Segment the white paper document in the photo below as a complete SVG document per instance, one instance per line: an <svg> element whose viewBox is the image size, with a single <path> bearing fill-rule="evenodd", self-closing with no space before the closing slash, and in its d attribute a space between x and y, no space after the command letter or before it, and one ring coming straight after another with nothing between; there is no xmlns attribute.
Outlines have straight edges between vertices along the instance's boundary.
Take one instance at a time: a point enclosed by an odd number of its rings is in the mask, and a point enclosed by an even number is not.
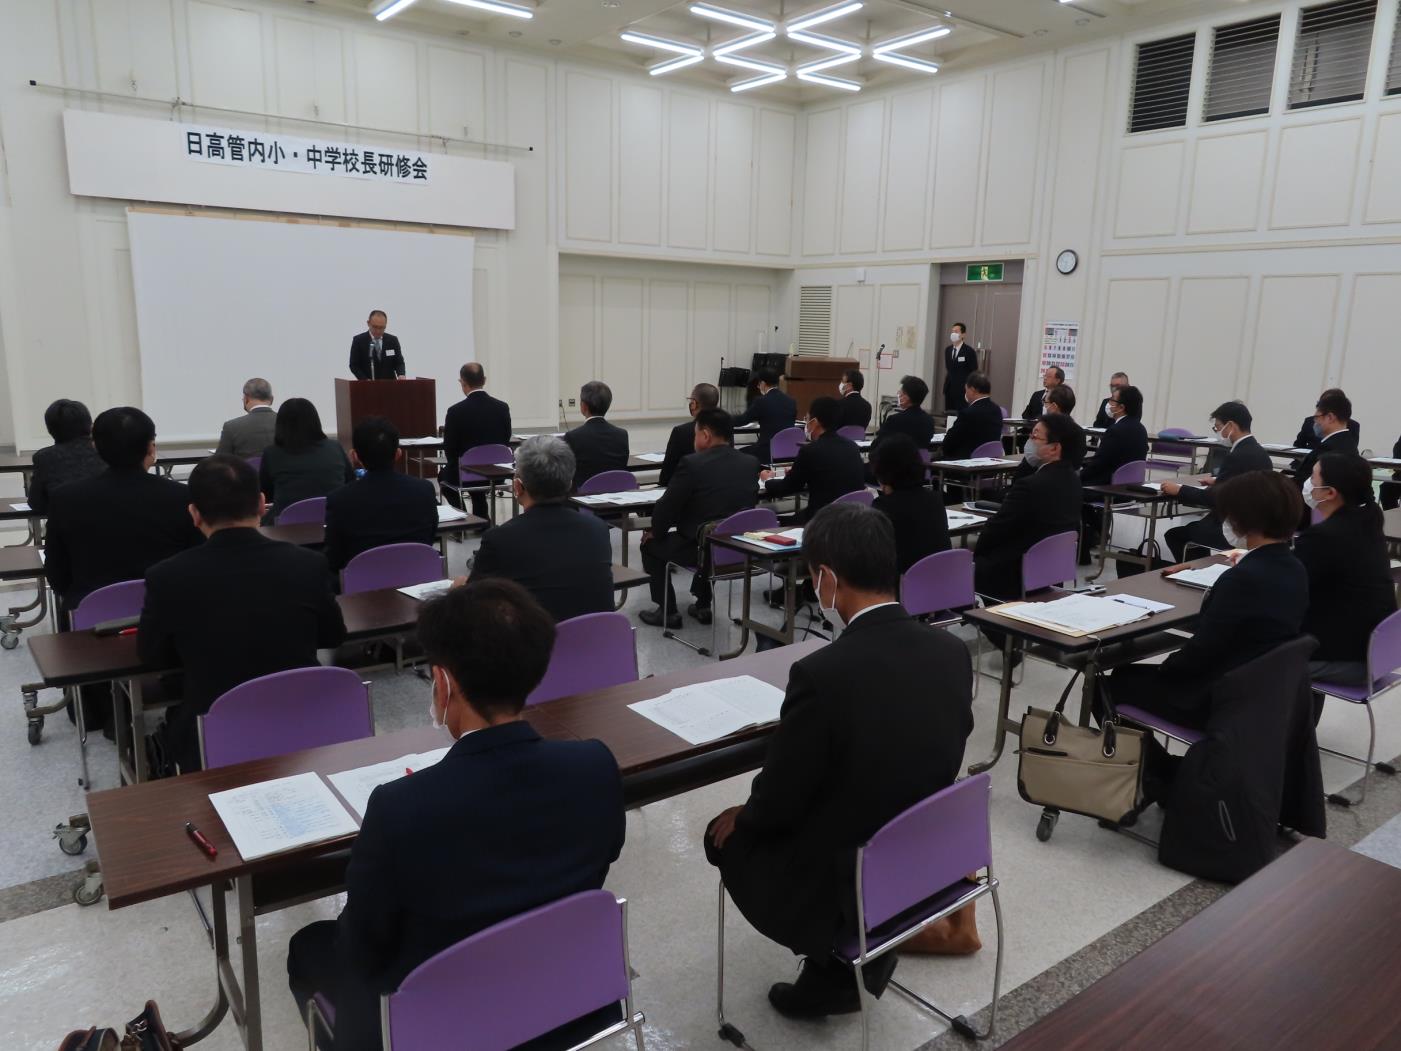
<svg viewBox="0 0 1401 1051"><path fill-rule="evenodd" d="M1183 585L1208 590L1214 586L1221 576L1232 568L1229 564L1216 564L1196 569L1186 570L1167 576L1169 581Z"/></svg>
<svg viewBox="0 0 1401 1051"><path fill-rule="evenodd" d="M492 465L492 466L503 469L510 470L514 470L514 463L497 463Z"/></svg>
<svg viewBox="0 0 1401 1051"><path fill-rule="evenodd" d="M346 801L357 816L363 819L371 793L379 786L436 764L445 756L451 745L430 752L406 755L395 759L350 770L327 775L327 779Z"/></svg>
<svg viewBox="0 0 1401 1051"><path fill-rule="evenodd" d="M395 589L413 599L424 600L431 598L450 590L453 582L450 578L407 586Z"/></svg>
<svg viewBox="0 0 1401 1051"><path fill-rule="evenodd" d="M631 704L629 708L694 745L713 741L748 727L777 722L784 697L783 690L748 675L721 679L679 688L661 697Z"/></svg>
<svg viewBox="0 0 1401 1051"><path fill-rule="evenodd" d="M1162 492L1162 483L1159 481L1145 481L1137 484L1133 487L1140 488L1146 488L1158 492Z"/></svg>
<svg viewBox="0 0 1401 1051"><path fill-rule="evenodd" d="M1034 624L1068 635L1082 636L1131 623L1150 615L1148 610L1101 597L1079 594L1073 594L1064 598L1046 602L1019 602L991 608L989 612Z"/></svg>
<svg viewBox="0 0 1401 1051"><path fill-rule="evenodd" d="M733 430L740 431L757 431L759 427L758 421L735 426Z"/></svg>
<svg viewBox="0 0 1401 1051"><path fill-rule="evenodd" d="M441 523L446 522L459 521L468 517L467 513L446 503L437 504L437 509L438 521Z"/></svg>
<svg viewBox="0 0 1401 1051"><path fill-rule="evenodd" d="M972 526L981 526L987 522L987 517L980 515L960 511L950 510L946 512L948 527L952 529L964 528Z"/></svg>
<svg viewBox="0 0 1401 1051"><path fill-rule="evenodd" d="M660 500L665 493L665 489L655 488L654 489L634 490L612 493L585 495L575 497L576 501L587 506L606 505L627 506L653 504Z"/></svg>
<svg viewBox="0 0 1401 1051"><path fill-rule="evenodd" d="M355 820L316 773L310 772L210 794L209 798L244 860L250 861L273 854L355 833L357 829Z"/></svg>
<svg viewBox="0 0 1401 1051"><path fill-rule="evenodd" d="M855 443L859 449L869 449L873 443L873 439L858 439Z"/></svg>
<svg viewBox="0 0 1401 1051"><path fill-rule="evenodd" d="M969 468L991 466L1000 466L1004 465L1015 466L1019 461L1015 461L992 457L975 457L974 458L943 460L930 465L934 467L951 466Z"/></svg>
<svg viewBox="0 0 1401 1051"><path fill-rule="evenodd" d="M930 440L931 444L942 444L945 438L945 433L940 433L932 436Z"/></svg>
<svg viewBox="0 0 1401 1051"><path fill-rule="evenodd" d="M442 439L435 436L426 436L428 437L408 438L400 438L400 446L434 446L442 444Z"/></svg>
<svg viewBox="0 0 1401 1051"><path fill-rule="evenodd" d="M1146 610L1150 613L1163 612L1175 608L1169 604L1129 594L1110 595L1111 600Z"/></svg>
<svg viewBox="0 0 1401 1051"><path fill-rule="evenodd" d="M802 544L803 528L795 528L791 529L774 531L765 534L792 537L798 543L785 545L771 542L746 535L742 538L747 542L764 549L774 551L794 551L800 549Z"/></svg>
<svg viewBox="0 0 1401 1051"><path fill-rule="evenodd" d="M648 452L637 454L637 458L644 461L652 463L662 463L665 459L665 453Z"/></svg>
<svg viewBox="0 0 1401 1051"><path fill-rule="evenodd" d="M26 502L24 503L15 503L9 504L14 511L25 512L31 512L32 510L31 506Z"/></svg>

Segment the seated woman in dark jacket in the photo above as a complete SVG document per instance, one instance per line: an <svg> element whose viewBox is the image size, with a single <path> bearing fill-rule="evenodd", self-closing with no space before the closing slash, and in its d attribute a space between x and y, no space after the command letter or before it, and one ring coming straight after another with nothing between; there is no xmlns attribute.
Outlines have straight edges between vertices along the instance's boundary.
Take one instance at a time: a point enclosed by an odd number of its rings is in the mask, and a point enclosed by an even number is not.
<svg viewBox="0 0 1401 1051"><path fill-rule="evenodd" d="M1109 680L1111 698L1128 702L1188 728L1203 729L1208 722L1210 689L1214 678L1300 635L1309 602L1308 576L1288 545L1303 509L1297 489L1287 478L1274 472L1254 471L1233 478L1216 486L1216 506L1227 540L1245 551L1234 567L1222 575L1205 598L1191 638L1160 665L1131 665L1114 670Z"/></svg>
<svg viewBox="0 0 1401 1051"><path fill-rule="evenodd" d="M1303 489L1303 497L1323 518L1299 535L1295 543L1295 554L1308 573L1309 605L1302 629L1320 642L1308 669L1314 678L1341 684L1360 685L1367 683L1367 648L1373 628L1398 609L1381 515L1373 494L1371 467L1361 458L1345 454L1321 455Z"/></svg>
<svg viewBox="0 0 1401 1051"><path fill-rule="evenodd" d="M29 488L29 504L36 513L44 514L48 512L50 493L62 485L101 474L107 466L97 453L91 440L92 418L90 412L82 402L60 398L47 408L44 415L45 425L54 442L52 446L38 450L33 455L33 470Z"/></svg>
<svg viewBox="0 0 1401 1051"><path fill-rule="evenodd" d="M354 471L343 446L324 435L316 407L305 398L289 398L278 409L273 444L264 451L260 467L260 485L269 505L265 523L273 523L284 508L302 500L324 496L355 479Z"/></svg>
<svg viewBox="0 0 1401 1051"><path fill-rule="evenodd" d="M898 570L902 574L922 558L950 548L946 512L940 495L925 486L926 466L920 458L913 441L906 435L899 434L889 437L872 455L872 468L882 493L872 503L890 519L894 529Z"/></svg>

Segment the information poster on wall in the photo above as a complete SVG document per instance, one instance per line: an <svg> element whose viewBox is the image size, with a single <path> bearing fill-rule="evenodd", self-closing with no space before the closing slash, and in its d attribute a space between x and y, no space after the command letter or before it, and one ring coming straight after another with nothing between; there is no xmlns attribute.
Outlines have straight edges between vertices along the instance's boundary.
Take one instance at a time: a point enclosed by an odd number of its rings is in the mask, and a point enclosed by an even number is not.
<svg viewBox="0 0 1401 1051"><path fill-rule="evenodd" d="M1075 382L1078 347L1079 323L1072 321L1047 321L1043 328L1043 341L1040 360L1042 371L1051 366L1059 366L1065 372L1065 382L1073 386Z"/></svg>

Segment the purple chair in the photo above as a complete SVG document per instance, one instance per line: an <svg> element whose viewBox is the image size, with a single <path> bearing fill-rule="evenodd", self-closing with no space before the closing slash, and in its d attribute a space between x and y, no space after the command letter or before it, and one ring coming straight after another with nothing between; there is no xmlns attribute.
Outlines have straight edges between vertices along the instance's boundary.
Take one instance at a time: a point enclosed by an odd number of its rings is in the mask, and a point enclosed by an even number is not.
<svg viewBox="0 0 1401 1051"><path fill-rule="evenodd" d="M276 524L281 525L316 524L324 526L326 497L314 497L295 502L277 513Z"/></svg>
<svg viewBox="0 0 1401 1051"><path fill-rule="evenodd" d="M902 575L900 583L900 600L909 615L920 618L930 618L937 614L946 614L940 619L926 619L926 623L941 628L960 623L959 612L976 606L978 601L974 586L974 568L973 551L969 548L953 548L921 558ZM979 631L975 636L974 668L980 666L982 635ZM977 696L979 676L974 675L973 696Z"/></svg>
<svg viewBox="0 0 1401 1051"><path fill-rule="evenodd" d="M1074 531L1066 531L1040 540L1024 553L1022 560L1022 593L1024 598L1034 592L1050 587L1058 586L1076 580L1078 534Z"/></svg>
<svg viewBox="0 0 1401 1051"><path fill-rule="evenodd" d="M1192 745L1205 738L1205 732L1193 729L1171 722L1156 714L1131 704L1115 704L1115 710L1120 718L1188 745Z"/></svg>
<svg viewBox="0 0 1401 1051"><path fill-rule="evenodd" d="M198 721L201 751L206 769L274 756L304 749L374 736L374 727L369 685L350 669L331 667L307 667L270 674L246 682L222 694Z"/></svg>
<svg viewBox="0 0 1401 1051"><path fill-rule="evenodd" d="M753 508L738 512L716 523L710 533L733 534L763 530L776 530L780 527L777 516L771 508ZM727 548L707 544L710 556L710 582L713 589L718 581L743 579L744 574L745 556ZM694 650L702 656L711 656L718 647L718 617L712 615L712 642L709 648L696 646L668 629L664 630L663 636ZM697 572L701 571L698 567L670 561L665 568L668 577L674 568L683 568ZM732 609L727 608L727 617L732 617ZM729 598L732 603L732 589ZM664 618L667 611L664 607Z"/></svg>
<svg viewBox="0 0 1401 1051"><path fill-rule="evenodd" d="M444 579L443 560L437 549L428 545L416 543L396 543L369 549L353 557L342 572L342 594L349 595L371 590L402 587Z"/></svg>
<svg viewBox="0 0 1401 1051"><path fill-rule="evenodd" d="M1363 803L1365 799L1370 773L1374 766L1381 772L1394 775L1397 769L1389 763L1374 763L1375 737L1375 719L1371 702L1401 682L1401 610L1390 615L1375 627L1370 637L1367 654L1367 684L1351 685L1314 680L1311 685L1318 694L1365 706L1369 720L1369 742L1367 755L1365 759L1320 746L1320 751L1364 765L1364 774L1359 796L1355 801L1339 793L1328 795L1329 802L1345 806Z"/></svg>
<svg viewBox="0 0 1401 1051"><path fill-rule="evenodd" d="M1146 460L1128 462L1116 469L1111 476L1110 485L1141 485L1145 482L1148 468Z"/></svg>
<svg viewBox="0 0 1401 1051"><path fill-rule="evenodd" d="M789 461L796 457L799 446L806 441L805 428L794 426L779 431L773 435L770 444L770 462Z"/></svg>
<svg viewBox="0 0 1401 1051"><path fill-rule="evenodd" d="M865 428L859 425L849 425L840 427L837 431L838 435L854 442L864 439L866 432Z"/></svg>
<svg viewBox="0 0 1401 1051"><path fill-rule="evenodd" d="M475 1051L505 1051L610 1005L621 1004L621 1019L575 1046L583 1046L629 1030L642 1051L644 1014L635 1011L627 940L626 903L603 889L580 892L496 924L447 948L415 968L394 991L381 997L382 1040L385 1051L408 1051L469 1046ZM312 999L308 1007L308 1026L313 1035L318 1024L330 1031L320 1011L325 1000Z"/></svg>
<svg viewBox="0 0 1401 1051"><path fill-rule="evenodd" d="M1122 465L1114 471L1109 482L1110 485L1144 485L1147 473L1147 461L1132 461ZM1113 514L1110 514L1100 544L1100 568L1094 578L1098 577L1103 571L1112 543ZM1102 513L1105 509L1106 498L1086 499L1086 505ZM1121 499L1116 503L1111 498L1108 502L1113 506L1131 507L1133 503L1132 499Z"/></svg>
<svg viewBox="0 0 1401 1051"><path fill-rule="evenodd" d="M1149 439L1149 458L1145 462L1147 471L1164 471L1176 474L1191 466L1196 450L1194 446L1165 439L1193 437L1193 431L1182 428L1166 428L1159 432L1159 438ZM1172 457L1172 459L1155 458L1164 456Z"/></svg>
<svg viewBox="0 0 1401 1051"><path fill-rule="evenodd" d="M246 462L256 471L260 470L262 459L261 455L246 457Z"/></svg>
<svg viewBox="0 0 1401 1051"><path fill-rule="evenodd" d="M984 772L951 785L907 809L883 826L857 851L855 886L857 913L856 935L833 946L833 956L855 969L861 1011L863 1051L870 1048L870 1014L874 1007L863 980L863 968L935 923L990 893L996 918L997 952L988 1030L979 1034L965 1016L952 1016L892 979L890 986L945 1021L964 1037L983 1039L993 1032L1000 993L1004 939L997 880L993 873L989 816L990 776ZM722 881L719 893L719 978L716 995L721 1037L739 1046L748 1046L739 1030L724 1018L723 991L725 889ZM969 880L967 874L985 869L987 875Z"/></svg>
<svg viewBox="0 0 1401 1051"><path fill-rule="evenodd" d="M1006 454L1005 449L1001 441L997 440L983 443L973 450L972 458L980 458L984 457L993 458L1004 458Z"/></svg>
<svg viewBox="0 0 1401 1051"><path fill-rule="evenodd" d="M572 618L559 623L549 663L542 681L527 697L526 704L532 705L562 697L637 680L639 676L634 628L626 615L618 612L597 612Z"/></svg>
<svg viewBox="0 0 1401 1051"><path fill-rule="evenodd" d="M1003 420L1010 418L1010 411L1009 407L1005 406L1000 406L1001 412Z"/></svg>
<svg viewBox="0 0 1401 1051"><path fill-rule="evenodd" d="M625 470L609 470L595 474L581 483L578 489L578 495L589 495L633 491L639 488L636 477L632 472Z"/></svg>
<svg viewBox="0 0 1401 1051"><path fill-rule="evenodd" d="M463 495L465 491L485 486L494 492L496 482L472 471L471 467L509 463L514 463L514 454L508 445L500 444L479 445L466 451L459 457L458 468L458 485L443 483L439 486L456 493L460 503L464 503Z"/></svg>
<svg viewBox="0 0 1401 1051"><path fill-rule="evenodd" d="M864 488L840 495L832 502L837 503L854 503L869 507L873 504L876 495L871 489Z"/></svg>
<svg viewBox="0 0 1401 1051"><path fill-rule="evenodd" d="M102 587L84 597L70 615L71 630L78 631L88 630L96 625L107 621L139 616L144 603L145 584L144 579L119 582Z"/></svg>

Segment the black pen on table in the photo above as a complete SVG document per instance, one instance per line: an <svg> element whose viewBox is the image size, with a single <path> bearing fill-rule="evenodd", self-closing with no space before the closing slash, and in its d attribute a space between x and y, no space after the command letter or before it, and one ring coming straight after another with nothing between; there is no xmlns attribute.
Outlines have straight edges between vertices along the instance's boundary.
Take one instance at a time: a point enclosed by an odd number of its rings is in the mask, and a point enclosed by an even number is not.
<svg viewBox="0 0 1401 1051"><path fill-rule="evenodd" d="M189 837L209 858L213 859L217 857L217 849L209 839L191 822L186 821L184 827L186 832Z"/></svg>

